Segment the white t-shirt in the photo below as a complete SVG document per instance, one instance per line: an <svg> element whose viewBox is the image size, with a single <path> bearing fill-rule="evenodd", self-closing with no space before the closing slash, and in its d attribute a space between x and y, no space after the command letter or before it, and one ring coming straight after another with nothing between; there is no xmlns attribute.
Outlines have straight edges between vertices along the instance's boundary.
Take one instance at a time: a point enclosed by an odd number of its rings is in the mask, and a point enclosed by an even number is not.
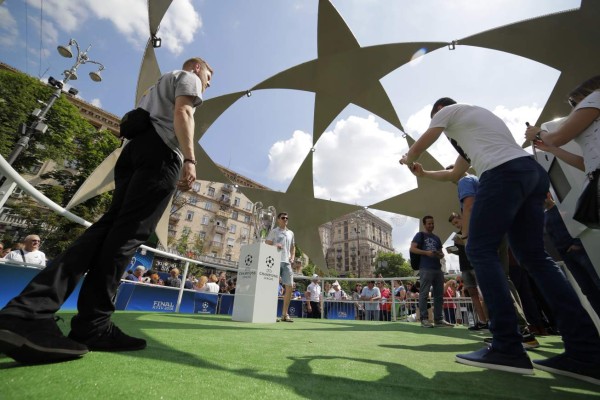
<svg viewBox="0 0 600 400"><path fill-rule="evenodd" d="M456 104L443 107L431 120L430 128L439 127L444 128L444 133L448 137L459 153L463 152L463 157L467 158L479 177L486 171L513 159L530 155L518 145L505 123L490 111L481 107L463 104Z"/></svg>
<svg viewBox="0 0 600 400"><path fill-rule="evenodd" d="M321 301L320 300L321 292L321 288L319 284L314 282L312 282L308 285L307 290L310 294L310 301L317 302Z"/></svg>
<svg viewBox="0 0 600 400"><path fill-rule="evenodd" d="M46 259L45 255L42 251L36 250L30 252L23 250L25 257L25 262L28 264L46 266ZM12 260L20 262L24 262L23 257L20 250L13 250L5 256L5 260Z"/></svg>
<svg viewBox="0 0 600 400"><path fill-rule="evenodd" d="M208 282L204 285L203 290L203 291L211 293L218 293L219 291L219 286L217 283L213 282Z"/></svg>
<svg viewBox="0 0 600 400"><path fill-rule="evenodd" d="M288 229L283 229L276 227L270 231L266 239L267 240L272 241L274 245L280 244L282 245L281 252L281 262L290 263L290 256L291 247L295 245L294 239L294 235L292 231Z"/></svg>
<svg viewBox="0 0 600 400"><path fill-rule="evenodd" d="M600 117L598 117L581 133L573 140L582 148L585 168L585 172L588 173L600 168ZM600 91L596 90L581 101L576 107L573 112L582 108L593 108L600 109Z"/></svg>

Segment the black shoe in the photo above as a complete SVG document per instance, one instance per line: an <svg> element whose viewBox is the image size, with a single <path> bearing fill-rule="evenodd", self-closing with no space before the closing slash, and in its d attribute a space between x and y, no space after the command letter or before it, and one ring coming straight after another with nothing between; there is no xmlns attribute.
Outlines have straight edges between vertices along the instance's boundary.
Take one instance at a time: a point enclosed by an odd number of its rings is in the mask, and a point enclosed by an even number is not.
<svg viewBox="0 0 600 400"><path fill-rule="evenodd" d="M486 323L479 322L474 325L468 328L468 330L475 331L483 330L485 329L489 329L489 327L487 323Z"/></svg>
<svg viewBox="0 0 600 400"><path fill-rule="evenodd" d="M85 345L81 344L66 337L58 327L54 318L34 319L26 319L14 316L2 315L0 319L0 351L18 362L32 364L57 362L77 358L87 353L88 349Z"/></svg>
<svg viewBox="0 0 600 400"><path fill-rule="evenodd" d="M79 335L72 331L69 333L69 338L86 345L89 350L111 352L141 350L146 348L146 340L139 338L132 337L124 333L115 325L111 322L107 328L102 333L90 336L85 336Z"/></svg>
<svg viewBox="0 0 600 400"><path fill-rule="evenodd" d="M474 352L466 354L460 354L456 355L456 361L459 363L472 366L510 372L526 375L534 375L532 363L525 352L518 355L507 354L498 352L491 347L487 347Z"/></svg>
<svg viewBox="0 0 600 400"><path fill-rule="evenodd" d="M593 384L600 385L600 367L598 364L582 362L571 358L564 354L562 354L543 360L534 360L533 364L535 368L552 373L563 375L582 380Z"/></svg>

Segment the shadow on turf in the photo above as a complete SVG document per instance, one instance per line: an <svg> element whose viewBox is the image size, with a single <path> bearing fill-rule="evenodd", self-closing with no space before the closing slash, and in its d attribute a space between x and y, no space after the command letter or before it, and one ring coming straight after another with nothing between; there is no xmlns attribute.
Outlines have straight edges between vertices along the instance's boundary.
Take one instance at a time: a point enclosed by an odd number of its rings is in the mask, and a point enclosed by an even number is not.
<svg viewBox="0 0 600 400"><path fill-rule="evenodd" d="M200 375L203 370L236 375L242 378L258 380L270 385L279 385L304 398L311 399L363 398L391 396L408 396L415 399L429 398L464 399L467 393L484 393L487 400L520 398L547 400L554 397L561 398L567 394L570 400L589 400L589 394L576 393L572 391L587 388L591 391L594 386L568 378L561 377L551 380L487 370L461 371L438 371L430 378L406 365L411 363L406 357L406 351L414 351L414 357L419 357L419 352L461 352L474 350L478 348L480 338L476 338L477 343L457 344L430 344L419 346L391 345L381 345L390 355L391 361L339 356L312 355L301 357L287 357L291 362L284 376L280 373L272 374L259 365L253 368L226 366L203 358L197 353L178 350L167 344L150 340L147 350L123 353L129 357L152 360L161 363L176 364L198 368ZM299 329L316 330L321 325L331 325L326 330L330 332L361 331L392 331L418 333L465 338L469 333L464 329L423 329L415 324L378 324L374 326L360 323L352 325L321 320ZM165 329L165 322L138 321L139 314L114 314L117 325L122 324L128 334L144 337L141 329ZM356 378L356 374L369 364L385 367L386 375L374 380ZM231 321L225 315L221 324L214 326L183 323L174 323L169 329L221 330ZM7 360L0 356L0 369L30 367L15 362L3 363ZM258 329L283 330L297 329L292 324L280 325L264 325ZM180 315L162 314L161 317L188 318L209 318L214 322L215 316L207 317L192 315ZM247 328L235 323L229 328L234 330L257 329L255 325ZM276 357L285 357L284 353L278 348ZM324 351L315 347L315 354ZM507 392L507 388L514 388L512 392Z"/></svg>

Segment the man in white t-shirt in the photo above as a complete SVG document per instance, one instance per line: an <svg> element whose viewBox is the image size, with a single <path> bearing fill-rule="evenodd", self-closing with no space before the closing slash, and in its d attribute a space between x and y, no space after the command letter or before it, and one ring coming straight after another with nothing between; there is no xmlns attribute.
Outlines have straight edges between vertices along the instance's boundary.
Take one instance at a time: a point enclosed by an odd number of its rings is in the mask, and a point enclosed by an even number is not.
<svg viewBox="0 0 600 400"><path fill-rule="evenodd" d="M7 254L5 257L6 260L12 260L22 262L29 264L38 265L45 267L46 265L46 259L45 254L41 251L39 249L41 242L39 235L28 235L24 241L24 248L19 250L14 250Z"/></svg>
<svg viewBox="0 0 600 400"><path fill-rule="evenodd" d="M293 232L287 228L288 220L288 213L282 212L277 215L277 226L269 232L265 242L267 244L276 246L281 255L280 264L280 275L281 281L285 287L281 320L285 322L294 322L288 313L289 305L291 300L293 279L293 273L291 265L294 263L295 253L295 244Z"/></svg>
<svg viewBox="0 0 600 400"><path fill-rule="evenodd" d="M360 299L364 301L365 313L365 320L370 321L379 321L379 301L381 298L381 293L379 289L375 285L375 280L369 280L367 286L362 288Z"/></svg>
<svg viewBox="0 0 600 400"><path fill-rule="evenodd" d="M320 305L321 295L321 288L319 284L319 277L317 274L313 274L311 282L307 287L305 294L305 301L307 313L309 318L321 318L321 309Z"/></svg>
<svg viewBox="0 0 600 400"><path fill-rule="evenodd" d="M517 144L505 123L490 111L476 106L460 104L449 98L442 98L435 103L432 110L430 127L399 161L412 169L419 156L444 133L460 154L454 166L461 165L464 173L471 164L479 175L480 182L469 225L469 235L465 237L467 255L475 270L480 288L485 293L490 319L490 329L493 334L492 345L472 353L457 355L456 361L463 364L523 374L533 374L532 363L523 348L509 291L497 250L502 237L507 233L513 254L534 280L554 314L565 345L565 353L551 358L570 376L600 384L600 339L594 325L562 271L544 250L543 235L544 216L543 203L549 188L549 178L544 169ZM551 359L539 361L540 365Z"/></svg>

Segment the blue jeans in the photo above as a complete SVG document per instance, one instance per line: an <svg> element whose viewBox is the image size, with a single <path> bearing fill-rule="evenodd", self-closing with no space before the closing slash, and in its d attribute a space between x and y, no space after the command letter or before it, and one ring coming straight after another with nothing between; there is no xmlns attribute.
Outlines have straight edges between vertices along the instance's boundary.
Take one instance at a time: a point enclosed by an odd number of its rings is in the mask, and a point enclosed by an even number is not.
<svg viewBox="0 0 600 400"><path fill-rule="evenodd" d="M573 289L560 269L544 250L543 237L544 216L543 203L549 188L549 178L543 168L530 157L522 157L507 162L482 174L470 221L469 241L466 249L468 257L476 272L478 282L488 307L490 319L490 330L493 334L492 345L497 351L514 354L521 354L523 350L515 312L504 272L499 259L497 250L503 235L508 234L509 244L516 258L534 280L556 317L558 327L562 335L566 352L571 358L591 362L600 362L600 339L591 319L582 306Z"/></svg>
<svg viewBox="0 0 600 400"><path fill-rule="evenodd" d="M438 322L444 319L443 316L443 297L444 275L441 270L425 270L421 269L419 272L420 287L419 298L419 302L420 320L428 320L428 315L427 306L430 286L432 288L433 306L433 310L434 322Z"/></svg>

